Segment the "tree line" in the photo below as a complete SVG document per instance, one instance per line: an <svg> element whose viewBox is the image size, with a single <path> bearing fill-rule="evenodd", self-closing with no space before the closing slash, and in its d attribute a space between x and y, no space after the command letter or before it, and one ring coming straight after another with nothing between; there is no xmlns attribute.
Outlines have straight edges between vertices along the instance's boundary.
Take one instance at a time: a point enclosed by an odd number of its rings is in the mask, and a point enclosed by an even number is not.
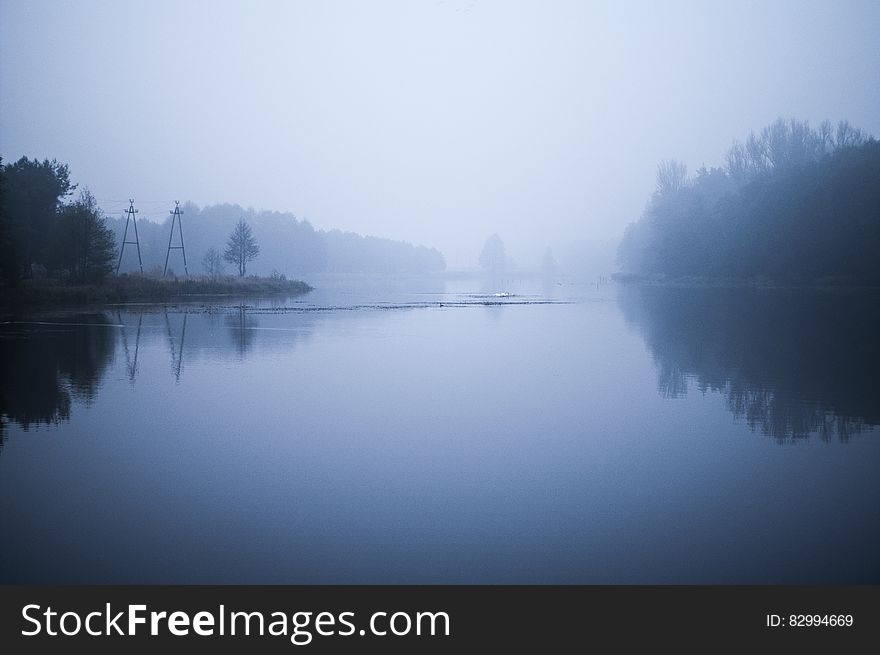
<svg viewBox="0 0 880 655"><path fill-rule="evenodd" d="M201 262L203 271L213 279L225 274L225 263L238 277L251 273L279 276L329 272L342 273L420 274L445 269L444 257L436 250L403 242L346 232L315 230L307 220L299 220L294 214L254 210L228 204L200 208L192 203L184 204L184 229L188 259ZM76 195L77 185L72 183L68 166L57 161L22 158L9 165L0 160L0 281L11 286L29 278L51 278L74 283L98 283L114 271L127 218L105 214L92 194L86 188ZM137 218L138 234L145 272L162 274L171 220L163 213L163 222L141 213ZM134 247L128 245L123 253L120 272L134 273L140 269ZM172 258L171 269L181 263ZM217 247L226 244L221 253Z"/></svg>
<svg viewBox="0 0 880 655"><path fill-rule="evenodd" d="M805 121L779 119L741 142L735 142L727 152L724 167L700 168L690 177L684 164L670 159L658 165L656 189L640 219L628 226L617 254L622 271L642 275L661 275L674 277L759 278L795 283L838 281L859 284L880 284L880 152L880 142L843 120L835 128L826 120L814 129Z"/></svg>
<svg viewBox="0 0 880 655"><path fill-rule="evenodd" d="M41 272L56 271L75 282L88 282L102 279L112 270L112 260L116 250L113 233L106 225L94 198L88 190L83 190L75 200L67 201L77 188L71 181L68 167L53 160L38 161L24 158L5 166L0 159L0 274L5 282L14 284Z"/></svg>
<svg viewBox="0 0 880 655"><path fill-rule="evenodd" d="M29 277L54 277L76 283L99 283L113 271L120 241L89 190L84 188L75 200L67 201L77 187L70 182L69 167L54 160L37 161L23 158L5 167L0 160L0 253L2 257L2 276L7 283L15 284ZM248 263L260 253L247 222L241 218L229 236L222 259L234 265L239 276L245 276Z"/></svg>
<svg viewBox="0 0 880 655"><path fill-rule="evenodd" d="M203 270L209 275L222 275L228 272L236 272L237 265L228 266L221 249L240 220L244 220L259 246L259 257L248 266L248 273L265 276L275 273L293 277L330 273L350 274L416 275L445 270L444 256L435 249L389 239L336 230L315 229L310 221L288 212L278 212L246 208L236 204L222 204L201 206L188 202L181 204L188 261L203 261ZM170 227L170 217L161 221L137 220L145 270L164 262ZM109 224L120 239L125 225L125 216L109 218ZM137 271L137 257L130 258L127 248L122 267L123 271ZM170 268L180 269L181 261L172 254Z"/></svg>

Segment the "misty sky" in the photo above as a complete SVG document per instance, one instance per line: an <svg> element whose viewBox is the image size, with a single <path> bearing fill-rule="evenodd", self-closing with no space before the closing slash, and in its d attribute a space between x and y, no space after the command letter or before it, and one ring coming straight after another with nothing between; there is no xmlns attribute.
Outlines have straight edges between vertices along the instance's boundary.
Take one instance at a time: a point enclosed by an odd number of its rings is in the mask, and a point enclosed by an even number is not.
<svg viewBox="0 0 880 655"><path fill-rule="evenodd" d="M690 167L719 165L730 142L782 115L810 120L845 118L880 136L880 2L486 2L479 0L408 2L32 2L1 0L0 5L0 153L7 162L24 155L68 162L76 182L89 186L106 210L119 210L133 196L145 216L164 214L174 198L203 204L226 202L295 213L321 228L340 228L440 247L451 269L474 265L485 236L498 231L520 264L531 265L549 244L558 250L574 240L611 241L641 212L653 188L657 161L674 156Z"/></svg>

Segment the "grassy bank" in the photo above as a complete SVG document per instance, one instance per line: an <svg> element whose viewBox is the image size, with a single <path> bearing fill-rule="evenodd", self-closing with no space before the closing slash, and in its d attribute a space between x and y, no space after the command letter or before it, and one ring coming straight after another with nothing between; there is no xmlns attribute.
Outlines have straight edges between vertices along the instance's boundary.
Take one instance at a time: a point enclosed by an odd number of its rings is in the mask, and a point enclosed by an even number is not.
<svg viewBox="0 0 880 655"><path fill-rule="evenodd" d="M96 305L133 302L163 302L191 298L217 296L258 297L302 294L312 290L311 286L301 281L275 277L271 278L256 277L215 279L196 277L166 279L134 275L122 275L94 285L74 285L52 280L29 280L16 287L0 287L0 306L59 306Z"/></svg>

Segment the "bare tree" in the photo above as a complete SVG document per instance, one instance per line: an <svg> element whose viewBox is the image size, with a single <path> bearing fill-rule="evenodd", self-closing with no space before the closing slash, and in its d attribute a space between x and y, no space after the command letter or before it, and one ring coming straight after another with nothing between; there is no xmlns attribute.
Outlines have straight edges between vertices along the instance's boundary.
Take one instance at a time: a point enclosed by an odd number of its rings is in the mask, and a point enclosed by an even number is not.
<svg viewBox="0 0 880 655"><path fill-rule="evenodd" d="M858 146L863 144L866 139L861 129L853 127L847 120L842 120L838 123L836 137L836 148L842 148Z"/></svg>
<svg viewBox="0 0 880 655"><path fill-rule="evenodd" d="M746 140L746 150L750 175L755 176L766 172L768 168L768 161L767 144L764 139L760 139L752 132Z"/></svg>
<svg viewBox="0 0 880 655"><path fill-rule="evenodd" d="M741 185L758 176L770 173L775 170L801 166L809 162L816 162L837 149L862 145L869 138L862 130L851 126L848 121L841 121L834 130L830 121L824 119L816 129L811 129L807 121L787 120L781 118L766 127L757 136L753 131L743 145L735 141L727 154L727 173Z"/></svg>
<svg viewBox="0 0 880 655"><path fill-rule="evenodd" d="M685 164L674 160L664 160L658 165L657 176L657 193L661 195L678 191L686 185L687 181L687 168Z"/></svg>
<svg viewBox="0 0 880 655"><path fill-rule="evenodd" d="M216 280L222 273L223 263L223 259L217 249L212 247L206 253L202 261L202 265L206 273L212 280Z"/></svg>
<svg viewBox="0 0 880 655"><path fill-rule="evenodd" d="M223 256L225 260L235 265L238 270L239 278L245 275L248 262L256 258L260 251L259 247L254 238L250 226L241 218L236 225L228 240L226 249Z"/></svg>
<svg viewBox="0 0 880 655"><path fill-rule="evenodd" d="M829 153L833 148L833 135L832 126L830 120L826 119L820 123L818 130L818 135L819 147L822 155Z"/></svg>
<svg viewBox="0 0 880 655"><path fill-rule="evenodd" d="M748 178L749 174L749 161L746 149L741 143L735 141L728 151L726 156L727 170L728 174L735 180L739 182Z"/></svg>
<svg viewBox="0 0 880 655"><path fill-rule="evenodd" d="M771 169L781 169L792 166L800 166L810 161L817 161L824 154L822 133L811 129L807 121L800 121L793 119L785 120L781 118L762 130L760 140L764 144L765 154Z"/></svg>

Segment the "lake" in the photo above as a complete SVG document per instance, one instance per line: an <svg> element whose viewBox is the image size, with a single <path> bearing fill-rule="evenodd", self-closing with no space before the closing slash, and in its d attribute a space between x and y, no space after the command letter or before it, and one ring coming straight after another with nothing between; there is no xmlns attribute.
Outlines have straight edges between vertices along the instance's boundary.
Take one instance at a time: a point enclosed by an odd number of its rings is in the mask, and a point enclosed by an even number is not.
<svg viewBox="0 0 880 655"><path fill-rule="evenodd" d="M0 583L879 583L880 577L880 304L877 293L685 288L455 279L397 281L318 280L308 296L262 301L219 300L8 316L0 327L2 446L0 450Z"/></svg>

